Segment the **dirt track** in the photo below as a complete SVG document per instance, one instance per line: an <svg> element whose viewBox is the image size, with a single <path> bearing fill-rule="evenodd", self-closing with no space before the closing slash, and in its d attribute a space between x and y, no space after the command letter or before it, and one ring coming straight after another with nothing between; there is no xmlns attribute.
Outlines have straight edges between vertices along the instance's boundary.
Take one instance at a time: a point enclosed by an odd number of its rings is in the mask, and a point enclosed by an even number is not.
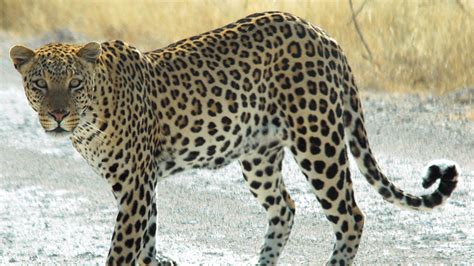
<svg viewBox="0 0 474 266"><path fill-rule="evenodd" d="M372 148L384 172L405 190L414 193L422 193L420 173L425 163L436 158L448 158L457 162L463 170L461 183L446 206L430 213L418 213L400 210L383 201L353 166L353 172L356 194L360 207L366 214L365 234L355 264L393 264L418 263L422 264L457 263L474 264L474 203L472 193L474 189L474 121L465 118L472 115L474 90L466 90L461 93L438 97L424 97L413 95L398 95L369 91L363 93L366 123ZM21 82L3 55L0 60L0 264L103 264L107 253L116 210L112 195L104 181L96 175L74 151L67 141L58 142L48 139L42 131L36 117L27 105L21 87ZM158 191L160 223L158 229L159 238L158 249L183 264L236 264L249 263L258 250L266 225L264 212L245 187L236 163L217 171L196 171L173 177L160 183ZM287 185L298 206L294 230L281 260L282 264L308 264L321 265L328 257L332 247L333 236L329 223L293 161L286 158L284 173ZM0 44L0 54L7 55L6 50L12 43L5 41Z"/></svg>

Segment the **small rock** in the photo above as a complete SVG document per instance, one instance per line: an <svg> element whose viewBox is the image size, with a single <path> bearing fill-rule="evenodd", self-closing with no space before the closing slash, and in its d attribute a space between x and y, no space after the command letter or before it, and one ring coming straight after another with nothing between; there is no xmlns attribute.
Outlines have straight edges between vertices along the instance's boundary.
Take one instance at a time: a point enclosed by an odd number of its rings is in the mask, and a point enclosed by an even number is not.
<svg viewBox="0 0 474 266"><path fill-rule="evenodd" d="M455 102L461 104L470 104L474 103L474 87L470 87L466 88L463 88L455 91L449 94L448 93L448 97L452 99Z"/></svg>

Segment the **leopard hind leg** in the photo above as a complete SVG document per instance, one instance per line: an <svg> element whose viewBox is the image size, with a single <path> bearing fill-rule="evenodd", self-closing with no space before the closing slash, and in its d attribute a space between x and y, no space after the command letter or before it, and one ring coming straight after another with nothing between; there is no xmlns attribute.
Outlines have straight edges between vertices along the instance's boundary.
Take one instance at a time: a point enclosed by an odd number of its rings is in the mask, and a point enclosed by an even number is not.
<svg viewBox="0 0 474 266"><path fill-rule="evenodd" d="M331 256L326 264L330 265L351 265L357 252L361 238L364 224L364 216L362 212L358 207L355 201L345 143L341 142L337 145L329 142L325 143L323 139L309 138L308 149L301 150L297 145L292 147L292 151L298 164L311 187L311 189L324 210L325 215L332 225L336 240Z"/></svg>
<svg viewBox="0 0 474 266"><path fill-rule="evenodd" d="M240 161L242 167L244 178L251 192L266 211L268 221L267 228L264 240L260 250L260 255L258 263L261 265L272 265L277 263L278 259L286 244L290 235L295 213L295 205L288 192L282 179L281 173L284 153L283 147L280 146L271 148L263 147L245 156Z"/></svg>

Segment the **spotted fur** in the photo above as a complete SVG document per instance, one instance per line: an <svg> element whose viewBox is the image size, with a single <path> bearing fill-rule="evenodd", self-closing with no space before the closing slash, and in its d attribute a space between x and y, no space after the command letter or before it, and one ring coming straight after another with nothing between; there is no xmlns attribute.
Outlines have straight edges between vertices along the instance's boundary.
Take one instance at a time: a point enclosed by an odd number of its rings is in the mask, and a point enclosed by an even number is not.
<svg viewBox="0 0 474 266"><path fill-rule="evenodd" d="M174 43L165 48L144 53L121 41L90 43L86 45L50 44L34 51L22 46L13 47L10 52L14 64L23 77L27 97L34 110L38 112L41 124L48 133L69 134L73 145L94 169L109 182L119 206L107 264L171 265L172 261L157 254L155 247L157 205L155 190L158 181L174 174L195 168L219 168L235 160L240 160L245 181L254 196L267 211L268 224L258 263L275 265L289 237L295 216L295 204L285 186L281 172L285 146L290 149L333 227L336 242L328 264L351 265L359 246L364 223L364 215L358 207L353 193L347 150L351 152L360 170L367 180L387 201L416 210L431 209L444 203L456 186L459 169L451 162L436 163L428 167L423 184L426 188L440 178L438 190L423 196L410 195L397 188L380 170L369 147L360 100L351 69L340 46L321 29L293 15L279 12L268 12L252 15L218 29Z"/></svg>

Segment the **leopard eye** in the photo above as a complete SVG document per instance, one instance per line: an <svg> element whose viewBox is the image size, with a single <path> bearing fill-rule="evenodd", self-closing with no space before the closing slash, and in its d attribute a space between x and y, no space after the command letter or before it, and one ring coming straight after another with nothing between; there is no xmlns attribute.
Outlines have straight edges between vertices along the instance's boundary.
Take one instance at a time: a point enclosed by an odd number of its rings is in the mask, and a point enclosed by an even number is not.
<svg viewBox="0 0 474 266"><path fill-rule="evenodd" d="M71 80L69 84L69 88L74 92L81 89L83 87L83 83L82 80L75 78Z"/></svg>
<svg viewBox="0 0 474 266"><path fill-rule="evenodd" d="M39 79L33 82L33 88L43 92L47 90L47 82L43 79Z"/></svg>

